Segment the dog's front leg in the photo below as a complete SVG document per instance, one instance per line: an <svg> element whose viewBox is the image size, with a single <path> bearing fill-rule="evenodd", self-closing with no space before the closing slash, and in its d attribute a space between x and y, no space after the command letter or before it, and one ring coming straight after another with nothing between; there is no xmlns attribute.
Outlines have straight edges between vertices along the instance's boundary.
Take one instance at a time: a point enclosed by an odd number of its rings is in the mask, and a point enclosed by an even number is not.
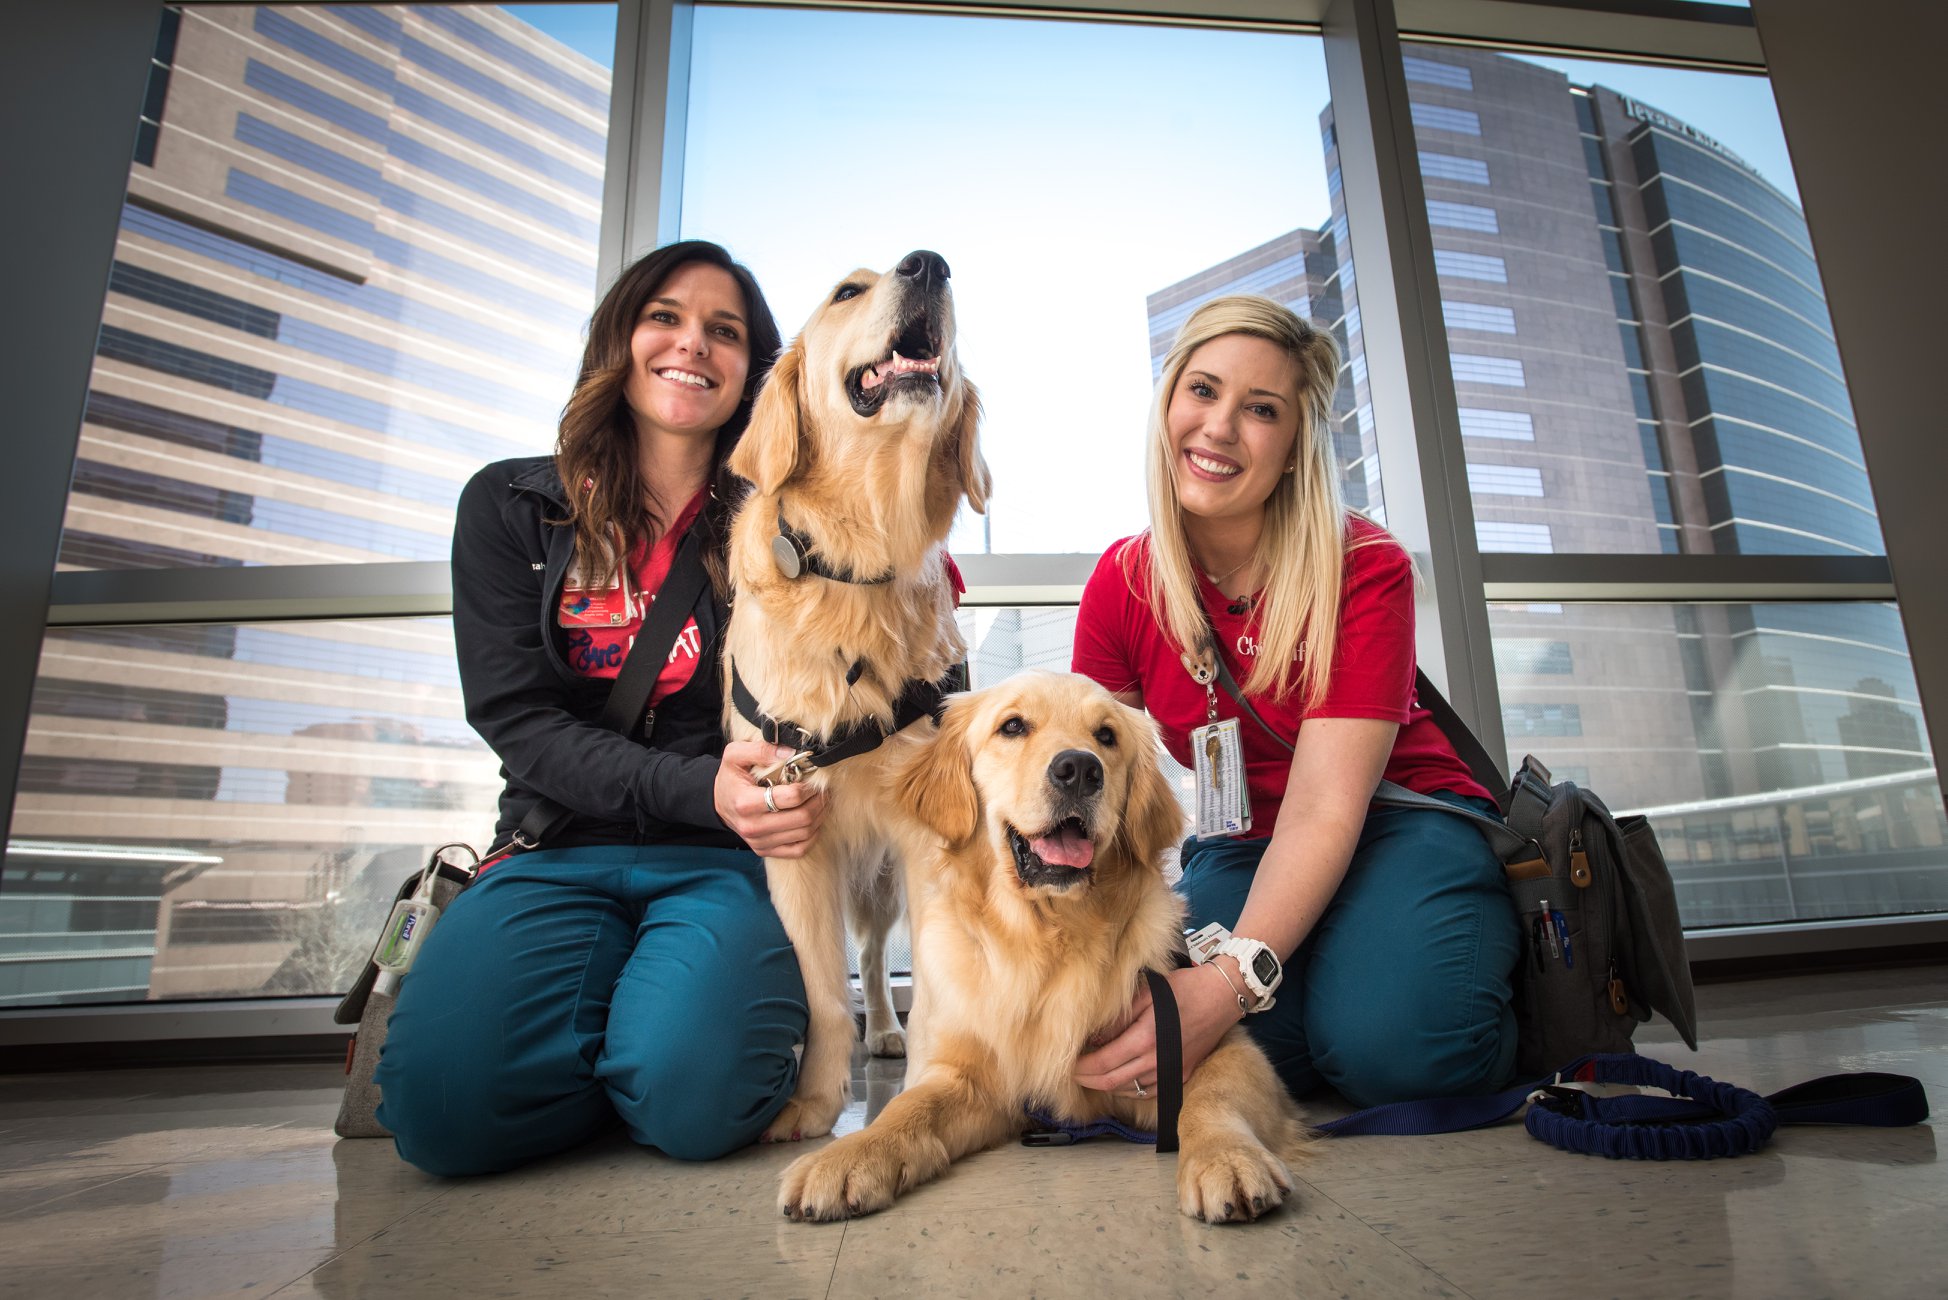
<svg viewBox="0 0 1948 1300"><path fill-rule="evenodd" d="M861 982L866 1014L865 1041L869 1052L876 1057L903 1057L906 1053L906 1043L892 1001L886 954L888 939L902 912L902 868L896 856L889 856L862 876L858 889L848 894L848 921L859 952Z"/></svg>
<svg viewBox="0 0 1948 1300"><path fill-rule="evenodd" d="M845 865L837 846L816 845L806 857L796 860L765 860L769 893L798 958L808 1006L807 1038L794 1094L760 1138L763 1142L790 1141L827 1135L850 1097L851 1049L857 1033L851 1010L842 907Z"/></svg>
<svg viewBox="0 0 1948 1300"><path fill-rule="evenodd" d="M1180 1208L1185 1214L1214 1223L1249 1221L1278 1208L1296 1183L1286 1161L1295 1159L1310 1137L1299 1112L1261 1050L1246 1038L1242 1029L1232 1029L1186 1082L1179 1124L1180 1154L1177 1179Z"/></svg>
<svg viewBox="0 0 1948 1300"><path fill-rule="evenodd" d="M939 1065L890 1101L870 1126L794 1161L782 1174L779 1211L794 1220L829 1221L871 1213L889 1207L899 1194L933 1179L955 1159L998 1142L1020 1127L1019 1107L1010 1112L989 1088L959 1070Z"/></svg>

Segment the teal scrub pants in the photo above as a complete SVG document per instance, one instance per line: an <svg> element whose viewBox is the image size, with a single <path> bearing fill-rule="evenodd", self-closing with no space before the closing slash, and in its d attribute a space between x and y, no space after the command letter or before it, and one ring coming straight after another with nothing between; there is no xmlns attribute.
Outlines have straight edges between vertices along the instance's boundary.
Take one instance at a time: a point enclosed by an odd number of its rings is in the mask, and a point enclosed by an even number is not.
<svg viewBox="0 0 1948 1300"><path fill-rule="evenodd" d="M403 981L376 1076L383 1098L377 1118L393 1132L400 1157L433 1175L456 1176L499 1171L574 1146L621 1121L635 1141L684 1160L711 1159L753 1142L792 1094L808 1019L798 963L768 896L761 860L749 851L675 846L591 846L526 853L496 864L447 908Z"/></svg>
<svg viewBox="0 0 1948 1300"><path fill-rule="evenodd" d="M1469 822L1436 811L1376 809L1370 812L1344 880L1318 923L1288 963L1272 1009L1248 1017L1244 1023L1296 1097L1328 1084L1355 1105L1488 1092L1507 1083L1517 1052L1511 980L1520 949L1518 925L1500 861ZM1187 898L1192 928L1214 921L1235 927L1268 839L1186 841L1179 892ZM1458 805L1464 797L1442 792L1435 796ZM1469 805L1492 813L1489 802L1473 798Z"/></svg>

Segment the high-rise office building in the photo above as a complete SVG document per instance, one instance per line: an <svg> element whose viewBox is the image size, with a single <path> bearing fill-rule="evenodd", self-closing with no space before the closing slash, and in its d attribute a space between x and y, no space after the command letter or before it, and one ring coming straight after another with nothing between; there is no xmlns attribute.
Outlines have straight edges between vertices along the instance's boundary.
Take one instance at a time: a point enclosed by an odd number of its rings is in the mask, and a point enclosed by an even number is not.
<svg viewBox="0 0 1948 1300"><path fill-rule="evenodd" d="M1404 61L1479 543L1484 552L1879 554L1880 536L1806 225L1795 201L1703 132L1651 106L1516 58L1462 49L1409 47ZM1619 806L1710 805L1696 815L1704 859L1721 865L1796 854L1854 860L1907 845L1939 845L1944 828L1898 613L1891 605L1540 605L1490 609L1510 758L1532 751L1569 778L1591 779ZM1350 500L1385 521L1384 483L1378 462L1331 107L1321 113L1332 213L1320 230L1297 230L1151 295L1153 359L1196 302L1223 292L1268 292L1336 331L1345 350L1339 434ZM1771 887L1726 876L1712 900L1694 899L1699 920L1722 903L1725 920ZM1865 907L1858 891L1835 906L1884 910L1902 889L1883 873ZM1301 278L1290 250L1329 249L1333 262ZM1793 790L1741 821L1713 809ZM1686 857L1688 832L1676 811L1666 835ZM1293 272L1273 286L1262 268L1281 263ZM1334 311L1318 307L1331 283Z"/></svg>
<svg viewBox="0 0 1948 1300"><path fill-rule="evenodd" d="M103 319L60 554L62 568L180 568L445 559L458 490L484 461L546 450L573 379L594 294L610 73L495 6L190 6L167 9L155 54ZM0 1004L341 988L399 878L441 839L478 840L491 823L496 763L465 724L444 619L51 630L43 654L0 901Z"/></svg>

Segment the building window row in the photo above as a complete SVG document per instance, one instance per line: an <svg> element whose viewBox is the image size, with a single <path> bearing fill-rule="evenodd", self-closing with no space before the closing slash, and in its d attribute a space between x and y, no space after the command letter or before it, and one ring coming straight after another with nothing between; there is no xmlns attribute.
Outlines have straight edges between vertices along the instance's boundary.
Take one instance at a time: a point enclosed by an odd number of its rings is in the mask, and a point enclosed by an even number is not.
<svg viewBox="0 0 1948 1300"><path fill-rule="evenodd" d="M1451 201L1429 199L1426 205L1430 225L1493 234L1499 233L1498 217L1494 208Z"/></svg>
<svg viewBox="0 0 1948 1300"><path fill-rule="evenodd" d="M1470 462L1465 466L1471 493L1509 496L1540 497L1545 496L1540 469L1532 467L1504 465L1487 465Z"/></svg>
<svg viewBox="0 0 1948 1300"><path fill-rule="evenodd" d="M1412 101L1410 105L1411 121L1417 129L1439 130L1474 136L1481 136L1481 125L1479 115L1473 111Z"/></svg>
<svg viewBox="0 0 1948 1300"><path fill-rule="evenodd" d="M1555 551L1551 526L1544 524L1481 520L1476 521L1477 548L1484 552L1533 553L1547 554Z"/></svg>
<svg viewBox="0 0 1948 1300"><path fill-rule="evenodd" d="M1463 406L1458 409L1461 431L1464 437L1485 438L1533 442L1535 437L1532 417L1529 413Z"/></svg>
<svg viewBox="0 0 1948 1300"><path fill-rule="evenodd" d="M1461 252L1456 250L1436 249L1434 256L1437 273L1443 276L1494 283L1507 283L1507 263L1499 256Z"/></svg>
<svg viewBox="0 0 1948 1300"><path fill-rule="evenodd" d="M1442 303L1445 324L1449 330L1469 330L1509 335L1517 334L1513 309L1505 307L1444 299Z"/></svg>
<svg viewBox="0 0 1948 1300"><path fill-rule="evenodd" d="M1489 170L1486 161L1424 150L1417 153L1423 178L1454 181L1485 186L1490 184Z"/></svg>
<svg viewBox="0 0 1948 1300"><path fill-rule="evenodd" d="M1473 90L1472 70L1467 67L1406 54L1402 60L1407 81L1442 86L1454 89Z"/></svg>
<svg viewBox="0 0 1948 1300"><path fill-rule="evenodd" d="M1450 353L1452 376L1457 383L1475 383L1511 387L1526 387L1526 379L1523 362L1519 359L1461 353Z"/></svg>

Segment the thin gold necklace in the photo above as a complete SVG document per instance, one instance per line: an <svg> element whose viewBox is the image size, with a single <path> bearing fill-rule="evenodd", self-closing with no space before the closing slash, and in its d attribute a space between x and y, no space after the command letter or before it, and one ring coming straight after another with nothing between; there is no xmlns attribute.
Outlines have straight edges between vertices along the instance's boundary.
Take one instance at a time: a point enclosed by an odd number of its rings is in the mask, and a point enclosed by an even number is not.
<svg viewBox="0 0 1948 1300"><path fill-rule="evenodd" d="M1221 586L1222 582L1235 574L1251 562L1256 556L1252 555L1221 575L1213 575L1200 564L1200 568L1208 580L1215 586Z"/></svg>

